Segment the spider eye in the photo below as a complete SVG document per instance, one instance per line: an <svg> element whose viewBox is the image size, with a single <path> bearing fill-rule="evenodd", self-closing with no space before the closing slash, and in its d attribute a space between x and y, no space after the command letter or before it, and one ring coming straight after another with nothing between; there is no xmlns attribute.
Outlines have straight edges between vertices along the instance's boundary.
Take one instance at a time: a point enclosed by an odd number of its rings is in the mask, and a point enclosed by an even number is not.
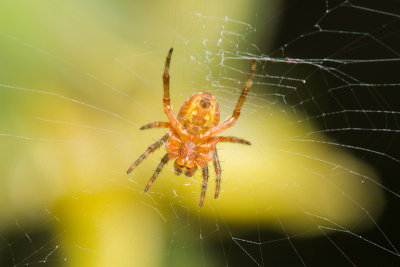
<svg viewBox="0 0 400 267"><path fill-rule="evenodd" d="M210 108L211 104L210 99L207 97L205 97L201 99L200 98L199 105L202 109L206 109Z"/></svg>

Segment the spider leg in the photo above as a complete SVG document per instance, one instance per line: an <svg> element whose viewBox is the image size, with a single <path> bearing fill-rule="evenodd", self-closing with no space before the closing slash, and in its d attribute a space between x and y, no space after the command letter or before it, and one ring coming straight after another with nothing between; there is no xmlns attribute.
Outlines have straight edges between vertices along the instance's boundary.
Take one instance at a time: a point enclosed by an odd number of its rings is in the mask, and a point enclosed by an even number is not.
<svg viewBox="0 0 400 267"><path fill-rule="evenodd" d="M215 194L214 198L217 199L219 195L221 180L221 170L220 163L218 158L217 151L216 147L214 147L213 160L214 169L216 173L216 187Z"/></svg>
<svg viewBox="0 0 400 267"><path fill-rule="evenodd" d="M140 126L140 130L148 129L153 128L168 128L170 127L170 123L168 122L152 122L154 123L147 124L141 127Z"/></svg>
<svg viewBox="0 0 400 267"><path fill-rule="evenodd" d="M165 67L163 75L164 96L163 101L164 110L170 122L171 127L182 137L190 138L189 137L189 133L177 119L174 115L170 104L169 87L169 69L173 48L170 48L168 55L166 59Z"/></svg>
<svg viewBox="0 0 400 267"><path fill-rule="evenodd" d="M168 152L162 159L159 165L155 171L153 175L146 186L144 191L147 192L150 187L155 180L158 175L161 171L164 166L168 161L169 161Z"/></svg>
<svg viewBox="0 0 400 267"><path fill-rule="evenodd" d="M207 165L203 168L202 169L203 181L201 195L200 200L199 207L202 207L204 200L206 192L207 186L209 175L208 171L208 167Z"/></svg>
<svg viewBox="0 0 400 267"><path fill-rule="evenodd" d="M127 172L127 174L128 174L145 159L148 155L156 150L163 144L168 140L169 135L167 134L150 146L148 148L130 167Z"/></svg>
<svg viewBox="0 0 400 267"><path fill-rule="evenodd" d="M218 136L218 142L227 142L243 144L247 145L251 145L251 143L249 141L239 138L231 136Z"/></svg>
<svg viewBox="0 0 400 267"><path fill-rule="evenodd" d="M255 71L256 66L256 62L257 61L253 60L249 77L243 89L239 98L236 106L231 117L227 118L224 122L210 129L205 133L203 134L203 138L207 139L208 138L217 134L230 127L235 123L239 116L244 102L247 96L249 91L252 84L253 75Z"/></svg>

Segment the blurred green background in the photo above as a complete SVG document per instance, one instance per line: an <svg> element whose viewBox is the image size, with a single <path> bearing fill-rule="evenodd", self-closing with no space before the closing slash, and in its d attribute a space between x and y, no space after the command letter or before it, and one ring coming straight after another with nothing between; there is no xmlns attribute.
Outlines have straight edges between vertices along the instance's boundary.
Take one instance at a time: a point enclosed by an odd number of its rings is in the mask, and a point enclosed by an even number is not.
<svg viewBox="0 0 400 267"><path fill-rule="evenodd" d="M212 247L227 240L246 239L246 233L263 229L281 234L286 237L301 234L303 238L315 238L325 233L319 227L335 224L355 232L371 228L382 211L384 200L378 177L373 168L338 146L322 146L329 138L317 133L313 135L313 142L282 142L281 138L291 140L319 130L315 124L299 125L294 123L308 117L303 111L287 114L282 103L276 103L267 96L271 89L265 82L268 71L263 53L258 47L266 50L275 38L279 20L263 21L282 8L280 1L96 1L10 1L0 3L0 144L1 148L0 209L0 226L3 242L1 251L3 266L39 265L68 266L223 266L227 260L226 250ZM171 162L163 171L146 195L143 189L163 154L163 148L153 154L128 177L125 173L127 168L151 144L163 135L164 130L138 131L143 124L167 119L162 110L162 73L166 54L170 47L174 47L171 68L171 99L176 113L187 97L196 92L207 91L215 95L221 105L222 119L230 114L247 77L252 57L258 60L254 85L238 123L225 133L249 139L253 146L219 145L223 169L221 198L214 201L214 175L212 171L204 208L198 209L201 183L200 172L190 179L173 175ZM360 187L360 176L372 182ZM254 248L243 248L248 252Z"/></svg>

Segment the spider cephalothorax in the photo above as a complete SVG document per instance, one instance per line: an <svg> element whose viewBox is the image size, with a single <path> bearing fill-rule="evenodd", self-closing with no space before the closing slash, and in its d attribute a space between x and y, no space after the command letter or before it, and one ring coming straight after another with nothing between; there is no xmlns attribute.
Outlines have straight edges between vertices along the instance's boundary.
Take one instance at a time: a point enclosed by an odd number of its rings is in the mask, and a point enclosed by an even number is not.
<svg viewBox="0 0 400 267"><path fill-rule="evenodd" d="M167 56L163 78L164 88L164 97L163 101L164 109L169 121L167 122L155 122L141 127L140 129L159 128L169 128L169 133L150 146L132 165L128 170L128 174L142 161L164 143L167 153L162 159L158 167L144 190L147 191L150 187L165 164L171 159L176 159L174 165L175 173L180 175L184 169L186 176L191 177L196 171L199 166L202 169L203 179L202 189L199 206L203 205L209 175L207 165L212 159L217 177L216 184L215 198L218 198L221 178L221 171L216 148L217 142L230 142L251 145L248 141L234 137L215 136L219 133L232 126L239 117L242 105L248 94L257 62L253 59L250 75L243 89L232 116L225 120L223 123L219 124L219 108L216 100L210 93L196 93L184 102L180 110L177 117L175 117L170 106L169 89L169 67L173 49L171 48Z"/></svg>

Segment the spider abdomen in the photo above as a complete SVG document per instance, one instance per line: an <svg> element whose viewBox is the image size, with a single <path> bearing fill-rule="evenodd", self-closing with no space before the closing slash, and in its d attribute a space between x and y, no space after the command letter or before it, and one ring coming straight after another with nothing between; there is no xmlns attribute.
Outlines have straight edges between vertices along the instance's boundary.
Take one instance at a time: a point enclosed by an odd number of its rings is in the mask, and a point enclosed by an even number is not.
<svg viewBox="0 0 400 267"><path fill-rule="evenodd" d="M177 118L185 128L192 134L198 134L206 132L209 129L218 125L219 121L219 109L218 104L216 100L211 94L207 93L197 93L188 98L182 106L178 114Z"/></svg>

